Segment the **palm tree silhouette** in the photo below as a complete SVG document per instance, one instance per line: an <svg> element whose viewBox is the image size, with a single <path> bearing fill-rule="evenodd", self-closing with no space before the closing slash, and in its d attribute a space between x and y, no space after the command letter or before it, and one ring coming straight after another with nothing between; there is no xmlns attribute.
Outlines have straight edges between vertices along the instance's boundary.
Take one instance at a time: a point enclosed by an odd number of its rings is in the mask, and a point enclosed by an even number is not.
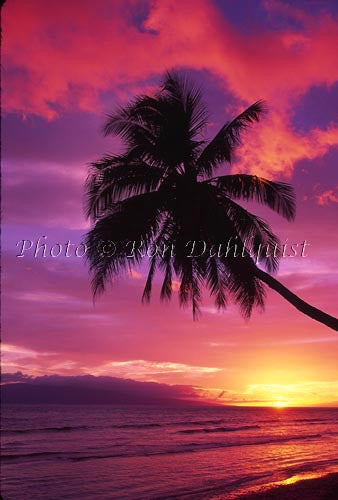
<svg viewBox="0 0 338 500"><path fill-rule="evenodd" d="M208 115L199 90L186 78L174 72L168 72L159 91L155 96L140 96L108 117L104 129L104 135L115 134L123 140L125 151L119 155L106 155L92 164L86 187L87 193L87 216L93 219L94 225L86 235L87 255L93 275L92 283L94 295L103 291L106 284L121 272L139 263L143 257L141 251L131 252L130 242L143 242L145 248L174 248L174 252L153 252L149 258L149 269L142 300L149 302L156 268L164 274L160 297L165 301L171 298L174 275L180 280L179 299L181 305L192 304L194 318L198 315L201 301L201 287L208 288L218 308L225 308L229 297L238 304L244 317L249 317L254 307L264 308L265 284L276 291L303 313L338 331L338 320L303 301L280 283L270 273L277 272L280 252L262 256L261 264L268 272L259 267L252 256L259 248L278 248L279 241L266 222L240 206L235 199L252 200L264 204L288 220L295 217L295 202L293 188L285 183L275 182L253 175L238 174L213 177L215 170L226 162L231 162L235 148L239 145L241 132L253 122L258 121L263 110L263 102L259 100L230 122L226 123L207 145L202 135L207 123ZM225 239L239 245L243 250L241 255L216 251ZM207 252L191 252L192 241L207 246ZM107 251L106 242L117 242L114 251ZM251 241L251 254L246 245L246 241Z"/></svg>

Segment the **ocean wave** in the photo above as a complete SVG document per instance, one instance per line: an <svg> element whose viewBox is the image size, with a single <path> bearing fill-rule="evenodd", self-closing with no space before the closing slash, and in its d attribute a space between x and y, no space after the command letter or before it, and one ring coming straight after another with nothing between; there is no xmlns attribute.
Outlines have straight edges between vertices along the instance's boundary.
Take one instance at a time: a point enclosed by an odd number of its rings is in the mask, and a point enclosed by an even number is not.
<svg viewBox="0 0 338 500"><path fill-rule="evenodd" d="M326 419L314 418L297 418L289 421L296 422L310 422L327 421Z"/></svg>
<svg viewBox="0 0 338 500"><path fill-rule="evenodd" d="M83 430L93 428L95 427L83 426L63 426L61 427L50 427L40 428L20 429L4 430L1 432L5 435L27 434L33 433L50 432L68 432L74 430Z"/></svg>
<svg viewBox="0 0 338 500"><path fill-rule="evenodd" d="M256 425L246 425L248 426L232 427L222 427L210 428L190 429L186 429L178 431L177 432L177 433L184 434L205 433L209 433L228 432L234 432L244 430L256 429L260 429L260 426Z"/></svg>
<svg viewBox="0 0 338 500"><path fill-rule="evenodd" d="M12 460L22 458L31 458L40 457L53 456L60 455L60 452L47 451L45 452L35 452L19 454L2 454L2 460L7 460L5 461Z"/></svg>
<svg viewBox="0 0 338 500"><path fill-rule="evenodd" d="M161 424L153 423L145 423L143 424L128 424L114 425L110 426L110 428L123 429L137 429L148 428L161 427Z"/></svg>
<svg viewBox="0 0 338 500"><path fill-rule="evenodd" d="M190 421L181 421L169 423L166 425L173 426L178 426L197 425L217 425L225 422L225 420L223 419L219 419L217 420L204 420L194 421L196 420Z"/></svg>
<svg viewBox="0 0 338 500"><path fill-rule="evenodd" d="M317 425L322 425L334 423L338 423L338 419L322 419L316 418L310 419L311 418L295 419L286 419L281 418L277 419L273 419L259 420L256 422L260 423L275 424L279 424L283 426L289 426L287 427L295 426L299 426L308 424Z"/></svg>
<svg viewBox="0 0 338 500"><path fill-rule="evenodd" d="M321 437L321 434L310 434L305 436L287 436L283 438L275 438L263 440L259 440L233 443L218 442L200 443L189 443L176 448L161 450L144 451L141 453L132 453L130 452L117 454L97 455L86 455L79 457L69 457L69 461L84 461L93 459L116 458L129 458L132 456L152 456L176 454L191 453L208 450L234 447L267 445L276 443L276 444L284 442L312 439Z"/></svg>
<svg viewBox="0 0 338 500"><path fill-rule="evenodd" d="M165 455L191 453L208 450L234 447L253 446L276 444L284 442L312 439L321 437L321 434L309 434L307 435L278 437L273 437L266 439L255 439L251 441L237 442L232 443L215 441L204 443L195 442L182 444L175 447L163 449L145 449L138 451L131 449L116 453L112 452L108 452L100 454L82 454L83 452L78 453L54 451L6 454L2 456L2 461L11 461L16 460L19 462L28 459L50 458L60 460L74 462L103 459L116 458L123 458Z"/></svg>

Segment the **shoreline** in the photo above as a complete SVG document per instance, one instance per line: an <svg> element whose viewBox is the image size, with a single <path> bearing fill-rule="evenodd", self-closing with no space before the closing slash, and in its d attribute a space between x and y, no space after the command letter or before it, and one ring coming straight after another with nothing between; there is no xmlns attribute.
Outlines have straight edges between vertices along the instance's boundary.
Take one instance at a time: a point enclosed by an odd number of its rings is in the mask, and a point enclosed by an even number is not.
<svg viewBox="0 0 338 500"><path fill-rule="evenodd" d="M252 490L234 497L229 496L235 500L336 500L338 497L338 472L329 472L329 473L311 478L294 476L284 481L258 487L256 490ZM230 497L219 495L213 500L225 500Z"/></svg>

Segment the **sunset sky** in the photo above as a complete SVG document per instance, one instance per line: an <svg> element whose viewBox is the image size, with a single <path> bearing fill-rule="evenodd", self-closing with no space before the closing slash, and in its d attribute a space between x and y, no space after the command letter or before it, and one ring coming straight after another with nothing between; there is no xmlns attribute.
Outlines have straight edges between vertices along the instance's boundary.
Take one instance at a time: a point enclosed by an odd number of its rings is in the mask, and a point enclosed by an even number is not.
<svg viewBox="0 0 338 500"><path fill-rule="evenodd" d="M145 265L122 278L93 305L87 266L81 257L33 257L36 240L46 235L47 251L54 243L79 243L89 226L83 214L83 186L89 162L120 147L115 139L102 137L100 130L106 114L118 103L126 103L134 94L154 91L166 69L177 68L184 71L201 86L212 115L209 131L211 137L225 121L259 99L266 99L269 113L247 133L230 171L259 174L271 179L290 182L297 191L297 217L291 224L264 208L250 207L269 221L283 242L296 243L308 242L306 257L284 258L277 278L309 303L337 316L338 190L338 130L337 119L338 97L338 5L336 1L210 0L60 0L54 3L43 0L7 0L3 10L2 88L3 132L2 161L3 212L2 334L3 371L34 375L103 375L204 388L206 397L228 404L338 404L337 356L338 334L301 314L274 292L268 291L265 311L244 322L237 307L230 305L226 312L219 314L206 294L200 320L194 323L190 309L179 309L176 296L169 305L158 302L158 287L149 306L140 304L146 269ZM35 242L32 249L19 259L20 247L15 244L24 239Z"/></svg>

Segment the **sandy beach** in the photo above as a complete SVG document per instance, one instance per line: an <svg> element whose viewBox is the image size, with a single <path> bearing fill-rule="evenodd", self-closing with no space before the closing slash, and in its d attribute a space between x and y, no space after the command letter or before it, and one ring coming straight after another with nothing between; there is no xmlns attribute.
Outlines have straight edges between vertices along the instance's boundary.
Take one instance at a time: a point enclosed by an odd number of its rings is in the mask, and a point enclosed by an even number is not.
<svg viewBox="0 0 338 500"><path fill-rule="evenodd" d="M239 500L336 500L338 497L338 473L333 473L317 478L300 480L290 484L283 484L270 488L262 488L256 492L242 495L236 498ZM227 499L223 496L223 500Z"/></svg>

